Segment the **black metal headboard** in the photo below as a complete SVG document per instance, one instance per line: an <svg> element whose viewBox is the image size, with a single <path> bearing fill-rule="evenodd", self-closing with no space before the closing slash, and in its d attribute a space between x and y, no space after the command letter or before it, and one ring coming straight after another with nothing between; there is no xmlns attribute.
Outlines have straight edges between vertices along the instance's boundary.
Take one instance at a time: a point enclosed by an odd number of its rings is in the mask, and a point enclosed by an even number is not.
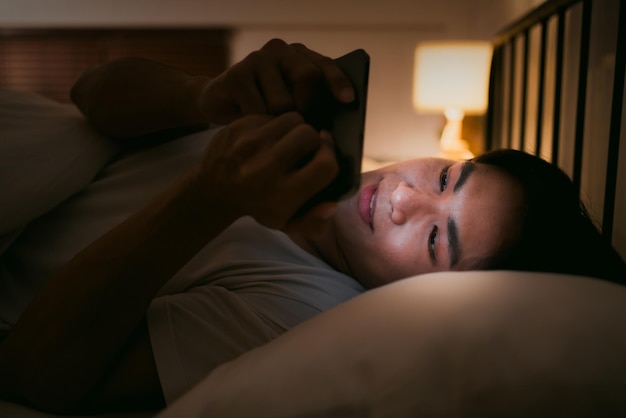
<svg viewBox="0 0 626 418"><path fill-rule="evenodd" d="M487 118L487 149L516 148L538 155L560 166L573 180L594 219L622 256L626 259L626 113L624 81L626 58L626 2L622 0L549 0L495 36L490 86L490 100Z"/></svg>

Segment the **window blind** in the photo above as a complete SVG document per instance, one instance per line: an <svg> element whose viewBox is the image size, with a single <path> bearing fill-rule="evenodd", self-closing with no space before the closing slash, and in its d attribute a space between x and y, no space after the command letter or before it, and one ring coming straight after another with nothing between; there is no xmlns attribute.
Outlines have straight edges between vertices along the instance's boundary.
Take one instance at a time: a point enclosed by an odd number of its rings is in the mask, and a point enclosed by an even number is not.
<svg viewBox="0 0 626 418"><path fill-rule="evenodd" d="M69 90L82 71L109 60L125 56L137 56L165 63L194 74L217 75L227 67L229 60L229 29L170 29L64 29L0 31L0 87L33 91L62 102L69 102Z"/></svg>

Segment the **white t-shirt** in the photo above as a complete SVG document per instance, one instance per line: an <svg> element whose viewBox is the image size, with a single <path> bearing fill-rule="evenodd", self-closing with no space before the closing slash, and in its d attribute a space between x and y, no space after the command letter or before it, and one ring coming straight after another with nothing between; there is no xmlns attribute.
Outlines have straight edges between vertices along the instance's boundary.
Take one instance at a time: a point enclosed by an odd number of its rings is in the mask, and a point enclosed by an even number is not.
<svg viewBox="0 0 626 418"><path fill-rule="evenodd" d="M202 250L161 289L148 310L148 324L157 367L166 399L171 402L207 374L213 367L273 338L295 325L322 311L361 293L364 289L357 281L334 270L325 263L298 247L283 233L262 227L250 218L241 218ZM144 149L121 154L104 166L88 186L73 194L51 211L30 223L0 258L0 337L7 334L40 286L61 266L87 245L124 219L185 173L201 156L212 132L201 132L181 139Z"/></svg>
<svg viewBox="0 0 626 418"><path fill-rule="evenodd" d="M163 288L162 295L153 301L148 312L148 325L163 390L167 400L171 402L204 377L217 365L268 341L301 322L360 293L363 289L356 281L334 270L323 262L300 249L284 234L261 227L251 218L243 218L201 251L192 261Z"/></svg>

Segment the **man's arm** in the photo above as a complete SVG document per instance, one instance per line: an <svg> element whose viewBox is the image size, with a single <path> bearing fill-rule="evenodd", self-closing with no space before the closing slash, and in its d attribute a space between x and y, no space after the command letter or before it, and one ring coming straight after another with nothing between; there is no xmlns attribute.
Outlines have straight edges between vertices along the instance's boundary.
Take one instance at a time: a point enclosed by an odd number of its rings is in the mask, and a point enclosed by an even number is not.
<svg viewBox="0 0 626 418"><path fill-rule="evenodd" d="M191 75L177 69L144 59L126 58L101 65L83 74L73 87L71 95L74 102L96 129L108 135L119 138L135 138L167 130L192 129L205 128L211 124L225 125L245 115L256 114L278 115L290 111L303 112L321 83L325 83L339 102L348 103L354 100L354 91L350 81L331 59L308 49L300 44L287 45L284 41L274 39L214 79L202 76Z"/></svg>
<svg viewBox="0 0 626 418"><path fill-rule="evenodd" d="M304 122L298 113L284 111L302 108L321 79L326 82L339 100L350 101L353 94L348 80L331 61L299 45L288 45L281 41L271 41L262 49L211 82L150 64L152 70L122 71L121 63L92 71L79 81L73 93L75 101L90 121L102 131L120 137L137 137L164 130L213 123L228 124L211 142L200 165L190 169L188 175L154 201L79 253L38 293L0 347L0 397L21 400L40 408L58 412L74 411L78 408L118 400L137 401L145 397L160 402L160 392L144 326L146 309L157 291L204 245L240 216L249 215L268 227L281 228L293 223L294 215L300 207L334 178L338 169L330 141Z"/></svg>
<svg viewBox="0 0 626 418"><path fill-rule="evenodd" d="M84 73L77 81L71 90L71 98L84 115L97 130L112 137L124 139L141 137L165 130L206 128L209 124L208 116L200 112L199 103L201 92L210 79L203 76L194 76L159 63L139 58L122 58L94 68Z"/></svg>
<svg viewBox="0 0 626 418"><path fill-rule="evenodd" d="M143 319L149 302L166 280L170 277L208 240L226 226L230 219L227 214L209 212L212 223L196 213L201 207L193 196L190 178L186 179L148 207L140 211L81 252L38 293L0 348L0 369L5 390L10 390L10 395L42 409L58 412L70 412L91 396L94 390L105 377L118 356L122 356L126 345Z"/></svg>
<svg viewBox="0 0 626 418"><path fill-rule="evenodd" d="M75 412L77 408L88 408L105 400L118 402L125 399L136 403L148 397L150 406L159 406L160 394L154 366L147 357L150 353L146 332L142 330L148 305L162 285L208 242L241 216L250 215L269 227L280 228L285 226L304 202L331 181L338 169L332 149L297 113L288 113L278 117L254 116L243 118L220 131L209 145L203 160L180 181L147 206L83 250L46 284L30 304L0 348L0 396L24 401L39 408L55 412ZM143 364L137 370L137 361L130 361L136 354ZM131 379L138 385L124 386L120 384ZM302 167L300 163L306 155L311 160Z"/></svg>

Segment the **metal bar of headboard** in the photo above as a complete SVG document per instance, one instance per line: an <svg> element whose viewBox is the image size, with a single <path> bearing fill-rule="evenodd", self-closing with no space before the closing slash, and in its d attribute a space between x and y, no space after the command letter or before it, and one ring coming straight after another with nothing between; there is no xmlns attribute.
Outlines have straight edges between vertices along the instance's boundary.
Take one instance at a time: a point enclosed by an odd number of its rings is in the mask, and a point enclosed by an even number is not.
<svg viewBox="0 0 626 418"><path fill-rule="evenodd" d="M485 149L490 150L494 148L494 140L496 132L501 132L501 117L500 121L496 120L493 109L497 100L497 94L500 89L500 73L498 70L498 62L500 61L501 49L494 49L489 75L488 92L488 103L490 104L487 111L485 128L486 130L484 138L485 142ZM501 106L501 102L498 101L498 106Z"/></svg>
<svg viewBox="0 0 626 418"><path fill-rule="evenodd" d="M552 157L551 162L556 164L558 160L560 149L559 145L561 121L562 89L563 81L563 68L565 29L565 8L558 11L557 24L556 58L554 101L552 133Z"/></svg>
<svg viewBox="0 0 626 418"><path fill-rule="evenodd" d="M590 0L582 0L583 7L582 18L580 53L576 113L574 152L574 160L572 176L572 180L580 194L582 167L582 159L584 142L585 116L585 112L587 88L587 80L589 61L591 18L592 5Z"/></svg>
<svg viewBox="0 0 626 418"><path fill-rule="evenodd" d="M528 90L529 53L529 30L527 29L522 33L523 47L522 55L523 57L522 82L521 89L522 94L520 107L521 112L520 116L519 149L523 150L525 146L526 126Z"/></svg>
<svg viewBox="0 0 626 418"><path fill-rule="evenodd" d="M547 36L547 21L542 21L540 28L541 31L540 36L540 51L538 91L537 95L538 99L536 115L537 121L535 132L536 140L534 153L540 156L543 137L543 122L544 102L543 98L544 96L545 82L546 60Z"/></svg>
<svg viewBox="0 0 626 418"><path fill-rule="evenodd" d="M511 41L508 59L509 71L508 86L505 88L506 79L502 76L501 81L502 89L508 88L509 93L507 99L508 99L507 108L508 111L506 115L503 115L507 122L504 143L500 142L499 145L509 148L512 146L512 142L514 102L515 81L513 75L513 70L515 67L515 57L516 53L515 48L515 43ZM498 60L494 62L494 70L498 71L498 75L502 75L505 67L505 59L507 59L505 45L496 46L496 50L501 52L497 56ZM493 118L494 110L490 105L488 109ZM500 99L504 102L504 98L500 95Z"/></svg>
<svg viewBox="0 0 626 418"><path fill-rule="evenodd" d="M621 1L619 13L618 34L616 50L615 70L610 121L609 141L605 193L603 215L602 232L610 242L612 236L617 182L617 175L619 159L619 146L621 135L621 124L623 105L624 90L626 66L626 6Z"/></svg>
<svg viewBox="0 0 626 418"><path fill-rule="evenodd" d="M505 82L503 72L500 68L504 60L504 48L494 48L491 65L488 92L488 101L490 104L487 111L485 129L486 127L485 144L485 149L490 150L503 145L500 143L495 143L497 137L502 134L504 125L503 121L505 117L503 109L504 105L504 101L501 93L503 92Z"/></svg>
<svg viewBox="0 0 626 418"><path fill-rule="evenodd" d="M509 108L508 127L507 125L508 130L506 139L508 148L512 146L513 131L514 125L513 125L515 106L515 78L516 58L517 54L516 49L516 44L513 39L510 43L509 70L509 105L508 110Z"/></svg>

